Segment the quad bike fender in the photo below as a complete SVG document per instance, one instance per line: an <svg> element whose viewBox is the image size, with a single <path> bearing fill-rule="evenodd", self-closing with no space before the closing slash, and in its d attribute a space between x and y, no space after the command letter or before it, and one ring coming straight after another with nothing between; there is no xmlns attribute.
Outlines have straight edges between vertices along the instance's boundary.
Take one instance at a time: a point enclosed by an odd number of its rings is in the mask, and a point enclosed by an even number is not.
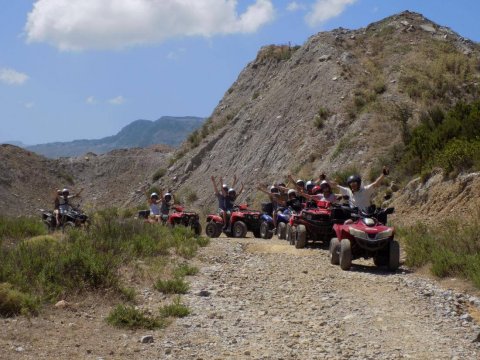
<svg viewBox="0 0 480 360"><path fill-rule="evenodd" d="M208 222L214 221L212 222L219 223L223 223L223 218L221 216L217 215L209 215L208 214L206 222L207 221Z"/></svg>
<svg viewBox="0 0 480 360"><path fill-rule="evenodd" d="M268 223L272 223L273 225L273 221L272 217L266 214L262 214L260 217L260 220L263 221L267 222Z"/></svg>

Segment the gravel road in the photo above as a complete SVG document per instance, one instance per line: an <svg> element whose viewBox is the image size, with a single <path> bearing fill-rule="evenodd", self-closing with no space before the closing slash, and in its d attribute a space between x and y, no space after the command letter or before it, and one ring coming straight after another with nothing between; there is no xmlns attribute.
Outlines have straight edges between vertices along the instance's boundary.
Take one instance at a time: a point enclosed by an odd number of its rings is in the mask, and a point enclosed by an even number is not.
<svg viewBox="0 0 480 360"><path fill-rule="evenodd" d="M327 250L318 248L298 250L281 240L235 239L220 238L212 240L211 245L203 250L200 257L203 263L200 275L192 278L192 291L183 298L193 311L193 315L177 321L158 343L161 358L184 359L223 359L227 358L268 359L480 359L480 344L477 339L480 329L477 324L479 299L475 297L440 288L431 281L419 278L402 268L394 274L375 268L372 263L364 261L346 272L330 264Z"/></svg>

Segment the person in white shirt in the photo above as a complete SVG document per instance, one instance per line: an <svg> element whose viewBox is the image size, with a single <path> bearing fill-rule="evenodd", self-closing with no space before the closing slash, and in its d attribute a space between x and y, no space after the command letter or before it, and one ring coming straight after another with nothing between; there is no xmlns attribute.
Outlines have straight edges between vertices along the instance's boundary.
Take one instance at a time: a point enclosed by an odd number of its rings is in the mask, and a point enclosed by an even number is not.
<svg viewBox="0 0 480 360"><path fill-rule="evenodd" d="M362 185L362 181L360 175L351 175L347 180L348 187L343 187L337 184L336 184L341 194L349 196L349 201L350 207L357 207L361 210L366 210L370 205L370 199L373 194L375 188L379 186L384 178L389 172L388 168L384 167L382 173L373 183L366 185Z"/></svg>

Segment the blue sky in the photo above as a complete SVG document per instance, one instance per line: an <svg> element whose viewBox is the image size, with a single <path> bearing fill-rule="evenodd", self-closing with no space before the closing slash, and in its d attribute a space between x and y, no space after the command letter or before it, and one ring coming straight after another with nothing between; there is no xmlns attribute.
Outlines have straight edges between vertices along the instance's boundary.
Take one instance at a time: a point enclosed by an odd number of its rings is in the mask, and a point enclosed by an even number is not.
<svg viewBox="0 0 480 360"><path fill-rule="evenodd" d="M480 11L480 0L322 0L300 1L278 0L58 0L0 0L0 142L16 140L31 144L87 138L91 139L112 135L129 123L138 119L155 120L164 115L179 116L209 116L224 94L247 63L254 59L261 46L271 44L302 44L313 34L338 27L357 28L404 10L416 11L474 41L480 41L480 28L477 24Z"/></svg>

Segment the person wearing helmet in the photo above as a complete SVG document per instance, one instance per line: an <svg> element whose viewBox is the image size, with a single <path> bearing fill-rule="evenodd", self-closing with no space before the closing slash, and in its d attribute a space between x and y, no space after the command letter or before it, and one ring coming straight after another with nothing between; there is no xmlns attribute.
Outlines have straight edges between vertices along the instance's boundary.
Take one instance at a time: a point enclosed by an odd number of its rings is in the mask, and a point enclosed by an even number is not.
<svg viewBox="0 0 480 360"><path fill-rule="evenodd" d="M383 167L382 173L373 183L366 185L362 185L362 180L360 176L356 174L352 175L348 177L347 182L348 187L345 187L338 185L337 186L341 194L349 197L349 203L351 208L356 207L363 211L367 210L370 205L370 199L373 194L375 188L379 186L385 177L389 174L389 170L387 167Z"/></svg>
<svg viewBox="0 0 480 360"><path fill-rule="evenodd" d="M150 218L152 222L156 222L160 221L161 216L160 209L160 201L159 196L156 192L152 192L149 197L147 202L149 206L150 212Z"/></svg>
<svg viewBox="0 0 480 360"><path fill-rule="evenodd" d="M295 189L289 189L287 193L288 197L288 199L286 203L286 206L296 212L300 212L301 211L303 207L300 197L297 196L297 193Z"/></svg>
<svg viewBox="0 0 480 360"><path fill-rule="evenodd" d="M76 194L70 195L69 189L65 188L62 190L56 190L55 208L54 212L56 216L56 223L57 227L61 225L61 221L62 215L69 211L71 206L70 207L69 200L80 196L83 190L83 188Z"/></svg>
<svg viewBox="0 0 480 360"><path fill-rule="evenodd" d="M271 215L272 215L273 225L274 227L273 232L276 228L277 222L277 212L279 211L280 207L285 206L285 201L279 188L277 185L274 185L270 186L269 191L264 190L260 185L257 189L262 192L268 195L272 204L272 208L273 212Z"/></svg>
<svg viewBox="0 0 480 360"><path fill-rule="evenodd" d="M320 201L327 201L331 203L335 203L337 200L337 195L332 192L331 185L325 180L324 180L319 184L321 185L314 186L310 194L303 193L302 195L308 199L315 202Z"/></svg>
<svg viewBox="0 0 480 360"><path fill-rule="evenodd" d="M169 214L170 210L174 203L174 198L170 191L166 191L168 192L163 193L162 199L160 203L160 212L162 220L165 221L168 219Z"/></svg>
<svg viewBox="0 0 480 360"><path fill-rule="evenodd" d="M237 193L235 189L231 188L229 189L226 197L225 198L225 202L224 223L224 229L228 232L232 231L231 230L230 217L231 213L235 206L236 199L243 193L244 188L244 184L242 182L241 184L241 188L239 192Z"/></svg>
<svg viewBox="0 0 480 360"><path fill-rule="evenodd" d="M295 181L292 175L290 173L288 176L290 183L294 184L297 192L297 196L301 203L305 203L306 202L306 198L300 195L299 194L303 193L305 190L305 186L306 184L304 180L300 179L299 179Z"/></svg>
<svg viewBox="0 0 480 360"><path fill-rule="evenodd" d="M305 187L306 193L312 195L313 193L312 191L315 186L315 183L311 180L310 180L306 182Z"/></svg>

